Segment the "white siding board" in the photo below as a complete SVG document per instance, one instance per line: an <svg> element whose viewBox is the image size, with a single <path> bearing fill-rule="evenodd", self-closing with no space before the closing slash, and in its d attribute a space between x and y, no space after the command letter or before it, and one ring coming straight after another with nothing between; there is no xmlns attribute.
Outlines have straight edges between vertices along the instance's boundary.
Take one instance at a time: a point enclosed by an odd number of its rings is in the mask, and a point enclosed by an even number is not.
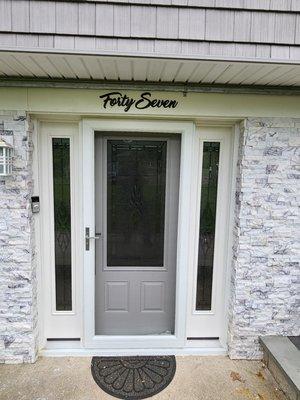
<svg viewBox="0 0 300 400"><path fill-rule="evenodd" d="M114 38L96 38L95 41L95 46L96 50L114 51L114 52L118 50L118 39Z"/></svg>
<svg viewBox="0 0 300 400"><path fill-rule="evenodd" d="M16 3L14 0L12 3L12 30L14 31L18 31L25 32L29 31L29 2L26 0L20 0ZM2 18L1 10L0 14Z"/></svg>
<svg viewBox="0 0 300 400"><path fill-rule="evenodd" d="M10 47L15 47L16 45L17 40L17 36L16 34L8 33L0 33L0 40L1 48Z"/></svg>
<svg viewBox="0 0 300 400"><path fill-rule="evenodd" d="M182 41L181 45L182 51L181 49L181 54L198 56L201 55L208 55L209 53L209 43L207 42L196 42Z"/></svg>
<svg viewBox="0 0 300 400"><path fill-rule="evenodd" d="M294 44L295 42L296 19L296 15L290 14L279 14L279 13L275 15L275 43L283 43Z"/></svg>
<svg viewBox="0 0 300 400"><path fill-rule="evenodd" d="M137 52L138 48L138 41L134 39L135 40L129 39L117 39L117 49L122 52Z"/></svg>
<svg viewBox="0 0 300 400"><path fill-rule="evenodd" d="M244 1L242 0L215 0L215 7L223 7L228 8L226 7L240 8L240 7L242 8L244 4Z"/></svg>
<svg viewBox="0 0 300 400"><path fill-rule="evenodd" d="M78 24L79 26L78 20L79 16L78 15L78 3L68 2L70 3L60 2L56 2L56 33L61 34L78 34Z"/></svg>
<svg viewBox="0 0 300 400"><path fill-rule="evenodd" d="M0 3L0 30L3 31L11 31L12 29L12 5L11 0L1 0Z"/></svg>
<svg viewBox="0 0 300 400"><path fill-rule="evenodd" d="M131 32L130 19L131 19L130 12L130 6L118 5L114 7L114 35L117 36L130 36Z"/></svg>
<svg viewBox="0 0 300 400"><path fill-rule="evenodd" d="M292 0L291 5L291 10L296 11L300 11L300 4L299 0Z"/></svg>
<svg viewBox="0 0 300 400"><path fill-rule="evenodd" d="M136 6L131 6L131 36L136 37L156 37L156 7Z"/></svg>
<svg viewBox="0 0 300 400"><path fill-rule="evenodd" d="M79 13L78 26L78 31L80 35L94 35L96 32L96 8L95 4L92 4L88 3L84 4L80 3L79 6L78 15Z"/></svg>
<svg viewBox="0 0 300 400"><path fill-rule="evenodd" d="M290 50L289 46L271 46L271 58L276 59L282 59L280 60L287 59L287 61L290 57Z"/></svg>
<svg viewBox="0 0 300 400"><path fill-rule="evenodd" d="M35 48L39 46L38 36L36 35L32 35L21 34L17 35L16 45L19 47L28 48Z"/></svg>
<svg viewBox="0 0 300 400"><path fill-rule="evenodd" d="M296 20L296 24L295 39L295 43L299 44L300 42L300 15L297 15ZM300 3L300 0L299 1Z"/></svg>
<svg viewBox="0 0 300 400"><path fill-rule="evenodd" d="M74 48L80 50L86 51L87 50L95 50L95 41L96 41L95 37L89 37L79 36L75 36L74 44Z"/></svg>
<svg viewBox="0 0 300 400"><path fill-rule="evenodd" d="M251 29L251 41L258 42L264 42L273 43L275 36L275 13L262 13L252 12Z"/></svg>
<svg viewBox="0 0 300 400"><path fill-rule="evenodd" d="M212 10L206 9L206 19L205 40L215 40L232 41L234 33L234 13L228 11Z"/></svg>
<svg viewBox="0 0 300 400"><path fill-rule="evenodd" d="M241 58L255 58L256 54L256 46L254 46L250 44L234 44L235 50L235 56Z"/></svg>
<svg viewBox="0 0 300 400"><path fill-rule="evenodd" d="M113 14L114 10L113 5L109 4L97 4L96 7L96 35L113 36L114 28L113 19L114 21Z"/></svg>
<svg viewBox="0 0 300 400"><path fill-rule="evenodd" d="M155 48L155 42L152 40L145 40L141 39L143 40L138 40L138 51L144 53L153 53Z"/></svg>
<svg viewBox="0 0 300 400"><path fill-rule="evenodd" d="M240 11L236 11L234 14L234 29L233 40L240 41L250 41L251 25L251 20L252 16L251 12Z"/></svg>
<svg viewBox="0 0 300 400"><path fill-rule="evenodd" d="M38 39L39 47L44 48L48 48L50 49L54 47L54 36L52 35L37 35Z"/></svg>
<svg viewBox="0 0 300 400"><path fill-rule="evenodd" d="M172 0L172 3L170 4L174 5L179 6L177 5L182 6L186 6L188 4L188 0Z"/></svg>
<svg viewBox="0 0 300 400"><path fill-rule="evenodd" d="M245 0L244 2L244 6L245 8L254 9L258 9L269 10L270 6L270 0Z"/></svg>
<svg viewBox="0 0 300 400"><path fill-rule="evenodd" d="M209 44L209 55L214 56L228 56L232 57L235 56L235 44L233 43L214 43L214 42Z"/></svg>
<svg viewBox="0 0 300 400"><path fill-rule="evenodd" d="M291 0L272 0L270 3L270 10L283 10L287 11L291 10Z"/></svg>
<svg viewBox="0 0 300 400"><path fill-rule="evenodd" d="M182 39L187 39L200 40L204 39L205 33L205 10L199 9L200 10L192 9L179 9L179 37Z"/></svg>
<svg viewBox="0 0 300 400"><path fill-rule="evenodd" d="M215 4L215 0L188 0L188 5L191 6L202 6L200 7L205 6L214 6Z"/></svg>
<svg viewBox="0 0 300 400"><path fill-rule="evenodd" d="M160 37L167 38L178 38L179 26L179 12L177 8L173 8L159 7L157 9L157 37L160 38Z"/></svg>
<svg viewBox="0 0 300 400"><path fill-rule="evenodd" d="M290 59L294 60L298 60L296 61L300 62L300 45L299 47L291 46L290 49Z"/></svg>
<svg viewBox="0 0 300 400"><path fill-rule="evenodd" d="M55 33L56 28L55 19L55 8L53 2L49 1L30 1L30 32L47 33Z"/></svg>
<svg viewBox="0 0 300 400"><path fill-rule="evenodd" d="M62 49L67 50L74 49L75 45L75 37L73 36L54 36L54 45L55 49Z"/></svg>
<svg viewBox="0 0 300 400"><path fill-rule="evenodd" d="M173 54L175 55L181 53L181 42L179 41L172 41L160 40L156 40L155 43L155 50L157 53L166 54Z"/></svg>
<svg viewBox="0 0 300 400"><path fill-rule="evenodd" d="M271 46L269 45L256 45L256 57L259 58L264 58L269 59L271 56Z"/></svg>

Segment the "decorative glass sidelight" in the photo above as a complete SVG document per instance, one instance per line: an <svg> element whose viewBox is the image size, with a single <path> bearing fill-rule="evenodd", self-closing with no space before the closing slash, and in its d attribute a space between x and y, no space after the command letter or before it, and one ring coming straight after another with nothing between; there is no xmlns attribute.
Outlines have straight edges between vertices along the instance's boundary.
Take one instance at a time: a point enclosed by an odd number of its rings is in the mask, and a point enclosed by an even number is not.
<svg viewBox="0 0 300 400"><path fill-rule="evenodd" d="M71 227L70 182L70 138L52 138L53 172L54 217L55 253L55 277L56 299L56 311L68 311L72 310L72 293L71 258Z"/></svg>
<svg viewBox="0 0 300 400"><path fill-rule="evenodd" d="M201 186L201 198L200 221L198 260L197 288L196 303L196 310L210 310L212 301L213 266L214 258L215 227L216 221L217 192L220 149L220 142L204 142L203 147L202 179Z"/></svg>
<svg viewBox="0 0 300 400"><path fill-rule="evenodd" d="M164 258L165 194L166 186L166 163L167 141L145 140L107 140L107 266L137 266L141 267L156 266L163 266Z"/></svg>

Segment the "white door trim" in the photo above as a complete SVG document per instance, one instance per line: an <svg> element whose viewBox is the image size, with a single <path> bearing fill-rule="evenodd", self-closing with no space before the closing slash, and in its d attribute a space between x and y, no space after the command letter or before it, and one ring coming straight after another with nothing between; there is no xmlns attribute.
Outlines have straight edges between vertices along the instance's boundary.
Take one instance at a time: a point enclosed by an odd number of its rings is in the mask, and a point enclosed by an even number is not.
<svg viewBox="0 0 300 400"><path fill-rule="evenodd" d="M81 301L82 294L81 287L81 278L82 272L80 266L81 264L80 259L81 255L77 244L79 239L78 234L80 231L80 214L81 194L79 174L80 174L80 163L78 125L77 123L63 121L40 121L38 139L39 148L38 161L39 165L38 178L41 211L39 217L40 226L38 231L40 236L39 245L40 276L41 280L39 289L43 291L39 295L39 300L40 308L43 312L43 334L44 338L43 343L49 338L80 338L82 324ZM52 144L52 138L68 138L70 141L70 190L71 212L71 223L72 295L72 311L57 311L55 304L55 259L53 181Z"/></svg>
<svg viewBox="0 0 300 400"><path fill-rule="evenodd" d="M229 223L230 218L231 172L232 127L225 127L207 126L197 128L198 140L197 148L198 154L197 180L195 182L195 194L197 205L195 216L194 233L195 249L192 266L189 275L189 292L187 314L187 337L208 338L219 338L223 335L224 311L226 284L228 243L231 234ZM216 221L215 227L214 250L211 310L207 310L197 311L195 307L196 303L198 264L198 253L199 233L200 225L202 177L203 147L204 142L216 142L220 143L220 151L217 196Z"/></svg>
<svg viewBox="0 0 300 400"><path fill-rule="evenodd" d="M176 293L175 314L175 335L117 336L95 335L95 277L94 273L95 251L95 245L91 240L89 252L85 250L83 245L84 259L83 285L84 289L83 304L83 314L84 328L83 343L86 348L127 349L132 348L169 348L184 347L186 340L186 315L188 288L188 267L192 260L191 256L194 252L195 241L193 239L193 232L190 228L194 222L195 200L192 195L192 189L194 178L196 157L195 150L197 143L197 135L193 122L156 121L128 119L124 120L116 119L86 119L82 120L83 178L83 210L82 243L84 245L84 237L85 227L89 227L91 236L95 235L94 160L94 131L110 132L136 132L177 133L181 134L181 156L179 194L178 234L177 243Z"/></svg>

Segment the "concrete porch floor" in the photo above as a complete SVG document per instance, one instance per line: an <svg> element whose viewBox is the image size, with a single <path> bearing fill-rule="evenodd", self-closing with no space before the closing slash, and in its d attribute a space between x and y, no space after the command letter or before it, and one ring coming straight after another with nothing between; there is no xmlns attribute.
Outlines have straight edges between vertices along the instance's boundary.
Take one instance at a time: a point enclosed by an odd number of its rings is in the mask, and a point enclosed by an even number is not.
<svg viewBox="0 0 300 400"><path fill-rule="evenodd" d="M268 400L282 400L287 399L277 386L271 375L261 362L257 361L233 360L223 356L186 356L177 358L177 368L175 376L170 385L162 392L151 398L163 400ZM41 357L35 364L11 365L0 365L0 400L110 400L115 399L102 391L93 380L90 370L91 357L65 357L47 358Z"/></svg>

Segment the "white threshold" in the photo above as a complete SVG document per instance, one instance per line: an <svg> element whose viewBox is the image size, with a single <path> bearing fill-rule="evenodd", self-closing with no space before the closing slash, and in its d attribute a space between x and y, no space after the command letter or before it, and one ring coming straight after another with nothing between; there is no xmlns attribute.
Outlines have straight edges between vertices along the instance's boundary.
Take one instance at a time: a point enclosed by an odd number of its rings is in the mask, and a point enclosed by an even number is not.
<svg viewBox="0 0 300 400"><path fill-rule="evenodd" d="M184 356L193 355L210 356L227 355L227 348L222 346L219 340L187 340L185 347L179 348L152 348L146 349L142 348L136 349L87 349L82 346L81 342L75 341L53 341L47 342L47 347L39 350L39 355L45 357L62 357L69 356L80 357L103 356L118 356L153 355L169 355Z"/></svg>

